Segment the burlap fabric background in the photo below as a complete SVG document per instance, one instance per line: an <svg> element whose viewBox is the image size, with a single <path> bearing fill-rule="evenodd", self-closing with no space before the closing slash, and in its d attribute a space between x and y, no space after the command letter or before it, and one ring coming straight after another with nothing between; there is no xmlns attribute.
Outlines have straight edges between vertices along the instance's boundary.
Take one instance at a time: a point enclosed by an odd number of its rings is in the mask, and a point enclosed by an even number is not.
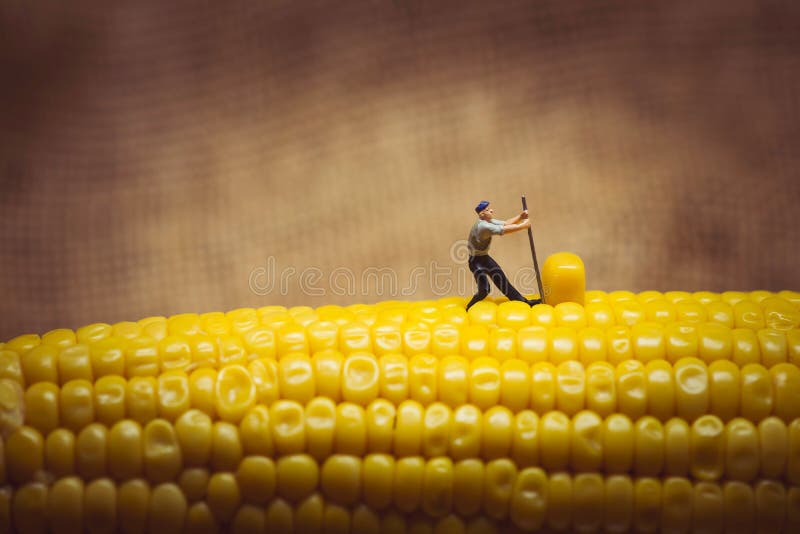
<svg viewBox="0 0 800 534"><path fill-rule="evenodd" d="M800 166L800 2L719 1L619 2L256 2L241 4L206 2L59 3L4 0L0 6L0 181L0 340L28 332L192 311L223 310L246 306L343 304L473 293L472 282L459 258L477 200L490 199L501 216L518 212L520 192L529 195L540 261L556 250L571 250L584 257L592 289L798 289ZM526 236L518 234L494 240L493 255L526 292L535 288Z"/></svg>

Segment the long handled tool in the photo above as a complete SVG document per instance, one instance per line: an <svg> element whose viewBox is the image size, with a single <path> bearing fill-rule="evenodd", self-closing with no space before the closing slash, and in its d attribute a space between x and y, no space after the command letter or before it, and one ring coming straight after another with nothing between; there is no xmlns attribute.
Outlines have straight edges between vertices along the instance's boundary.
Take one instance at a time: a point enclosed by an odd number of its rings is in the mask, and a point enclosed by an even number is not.
<svg viewBox="0 0 800 534"><path fill-rule="evenodd" d="M544 304L545 301L545 297L542 285L540 272L537 257L536 255L534 241L531 226L528 226L528 234L533 261L535 269L537 282L539 293L539 297ZM527 211L527 204L525 195L521 195L523 211Z"/></svg>

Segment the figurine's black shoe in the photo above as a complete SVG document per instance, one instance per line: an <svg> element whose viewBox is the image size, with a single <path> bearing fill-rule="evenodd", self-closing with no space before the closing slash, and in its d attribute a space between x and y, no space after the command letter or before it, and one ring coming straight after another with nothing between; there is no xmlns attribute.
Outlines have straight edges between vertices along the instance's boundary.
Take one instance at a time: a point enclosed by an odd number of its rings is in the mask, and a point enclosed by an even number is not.
<svg viewBox="0 0 800 534"><path fill-rule="evenodd" d="M537 304L541 304L542 303L542 299L530 299L525 301L529 304L527 305L533 306Z"/></svg>

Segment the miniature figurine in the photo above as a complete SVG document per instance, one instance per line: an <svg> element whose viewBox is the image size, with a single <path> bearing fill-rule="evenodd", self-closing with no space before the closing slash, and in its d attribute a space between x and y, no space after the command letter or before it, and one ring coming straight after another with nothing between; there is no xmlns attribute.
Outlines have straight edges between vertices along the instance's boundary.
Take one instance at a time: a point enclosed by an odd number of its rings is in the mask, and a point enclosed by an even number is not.
<svg viewBox="0 0 800 534"><path fill-rule="evenodd" d="M468 265L476 280L478 290L466 307L467 311L473 305L487 296L490 290L490 279L495 285L509 300L524 302L532 306L541 303L541 299L528 300L513 287L500 267L488 253L493 235L503 235L519 231L530 227L527 210L523 210L519 215L507 221L494 218L494 212L488 201L483 200L474 208L479 218L471 229L468 240L469 260Z"/></svg>

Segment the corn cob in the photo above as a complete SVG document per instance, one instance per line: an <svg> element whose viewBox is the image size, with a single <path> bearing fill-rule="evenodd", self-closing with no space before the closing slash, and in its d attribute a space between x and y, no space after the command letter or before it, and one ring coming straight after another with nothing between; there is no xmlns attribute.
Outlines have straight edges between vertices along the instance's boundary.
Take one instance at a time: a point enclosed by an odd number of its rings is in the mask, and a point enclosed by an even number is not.
<svg viewBox="0 0 800 534"><path fill-rule="evenodd" d="M0 346L0 483L11 483L0 491L0 531L61 530L71 525L97 532L112 529L264 531L430 531L445 532L552 529L625 531L751 529L757 520L766 529L795 528L800 514L800 388L800 293L588 292L582 301L528 307L515 302L485 301L465 312L460 297L417 303L390 301L371 306L275 307L161 317L20 336Z"/></svg>

